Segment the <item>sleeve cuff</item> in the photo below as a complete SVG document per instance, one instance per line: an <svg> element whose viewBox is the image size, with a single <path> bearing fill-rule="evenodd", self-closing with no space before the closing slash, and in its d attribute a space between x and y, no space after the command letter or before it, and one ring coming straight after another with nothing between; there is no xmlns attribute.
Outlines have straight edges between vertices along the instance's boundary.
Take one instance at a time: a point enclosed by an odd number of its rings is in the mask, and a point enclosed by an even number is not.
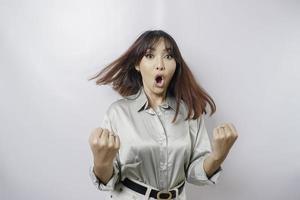
<svg viewBox="0 0 300 200"><path fill-rule="evenodd" d="M188 172L188 177L187 182L197 185L213 185L218 183L219 181L220 175L222 174L223 170L224 169L220 166L213 175L209 178L208 177L204 169L203 164L204 166L204 161L207 155L202 157L196 161L192 163Z"/></svg>
<svg viewBox="0 0 300 200"><path fill-rule="evenodd" d="M100 181L96 176L93 170L94 165L91 165L89 169L89 172L90 178L98 190L105 191L111 191L113 190L116 183L117 183L118 179L119 170L116 165L113 165L113 174L110 180L105 184Z"/></svg>

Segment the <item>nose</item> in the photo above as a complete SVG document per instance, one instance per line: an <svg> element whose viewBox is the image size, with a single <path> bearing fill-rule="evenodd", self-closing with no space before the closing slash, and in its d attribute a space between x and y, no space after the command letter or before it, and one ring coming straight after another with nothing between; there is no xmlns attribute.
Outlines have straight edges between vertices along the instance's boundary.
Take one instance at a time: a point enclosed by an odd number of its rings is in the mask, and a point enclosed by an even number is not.
<svg viewBox="0 0 300 200"><path fill-rule="evenodd" d="M164 70L165 69L164 65L163 60L161 57L158 61L157 66L156 64L156 69L159 70Z"/></svg>

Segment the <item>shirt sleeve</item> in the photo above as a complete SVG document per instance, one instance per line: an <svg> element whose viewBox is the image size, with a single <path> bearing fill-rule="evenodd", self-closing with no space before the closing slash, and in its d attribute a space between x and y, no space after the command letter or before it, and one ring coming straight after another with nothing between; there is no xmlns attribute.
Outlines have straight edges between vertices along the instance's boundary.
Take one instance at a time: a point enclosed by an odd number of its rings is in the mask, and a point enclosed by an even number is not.
<svg viewBox="0 0 300 200"><path fill-rule="evenodd" d="M110 191L114 190L114 188L116 184L119 180L119 169L116 162L114 162L113 165L113 174L109 181L105 184L100 181L96 176L93 170L93 165L90 166L89 170L89 174L92 181L95 186L98 190L105 191Z"/></svg>
<svg viewBox="0 0 300 200"><path fill-rule="evenodd" d="M221 166L216 171L212 176L208 178L203 166L205 158L208 156L211 151L211 146L207 131L205 125L205 120L204 115L203 113L200 117L194 120L190 120L190 132L193 146L192 151L190 162L186 173L187 181L188 182L192 184L201 186L202 185L213 185L217 183L218 183L219 177L223 170Z"/></svg>
<svg viewBox="0 0 300 200"><path fill-rule="evenodd" d="M121 173L119 162L118 163L119 157L119 152L118 152L113 162L113 174L109 181L105 184L98 179L95 174L93 170L93 165L90 166L89 171L89 175L91 180L98 190L105 191L110 191L114 190L116 184L119 182L120 178L120 171ZM112 111L109 108L105 115L100 127L103 128L105 128L111 131L112 130L116 133L115 129L113 129L113 126L110 119L111 119L109 111Z"/></svg>

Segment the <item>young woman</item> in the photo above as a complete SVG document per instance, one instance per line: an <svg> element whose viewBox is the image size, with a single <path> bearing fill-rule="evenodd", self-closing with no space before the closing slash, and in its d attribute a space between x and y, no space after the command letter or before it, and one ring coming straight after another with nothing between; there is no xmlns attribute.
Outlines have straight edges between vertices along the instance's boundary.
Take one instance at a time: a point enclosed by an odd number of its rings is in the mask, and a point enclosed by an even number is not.
<svg viewBox="0 0 300 200"><path fill-rule="evenodd" d="M107 110L100 127L93 130L89 138L89 143L93 154L94 162L90 169L90 176L99 190L110 191L110 199L173 199L186 200L185 187L185 181L197 185L216 184L223 169L221 165L238 136L236 129L231 123L223 123L213 129L212 147L205 126L206 107L208 103L211 110L210 116L217 110L213 100L197 82L192 73L183 59L175 41L170 35L161 30L150 30L141 34L128 50L121 56L89 80L96 79L97 85L112 84L114 90L124 97L112 103Z"/></svg>

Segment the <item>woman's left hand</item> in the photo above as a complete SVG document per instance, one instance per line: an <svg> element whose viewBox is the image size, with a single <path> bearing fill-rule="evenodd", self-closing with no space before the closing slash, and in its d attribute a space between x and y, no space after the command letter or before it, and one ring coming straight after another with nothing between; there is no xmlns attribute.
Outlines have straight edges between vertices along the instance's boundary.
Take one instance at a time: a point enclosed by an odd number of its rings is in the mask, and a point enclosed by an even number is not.
<svg viewBox="0 0 300 200"><path fill-rule="evenodd" d="M238 136L238 134L233 124L229 123L224 123L215 128L214 128L213 132L212 149L212 156L217 160L224 160L229 152L229 151L236 140Z"/></svg>

